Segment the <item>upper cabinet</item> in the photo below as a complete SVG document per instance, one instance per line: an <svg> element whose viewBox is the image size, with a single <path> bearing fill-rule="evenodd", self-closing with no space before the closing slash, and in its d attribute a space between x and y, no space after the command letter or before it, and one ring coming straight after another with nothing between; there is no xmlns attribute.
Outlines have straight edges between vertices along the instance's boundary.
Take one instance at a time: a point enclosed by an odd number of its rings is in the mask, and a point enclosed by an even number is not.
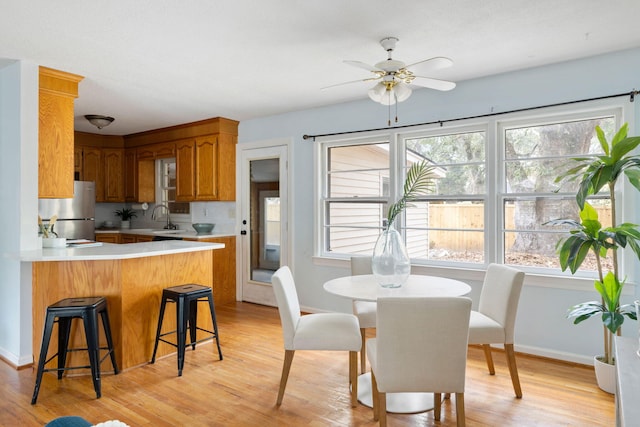
<svg viewBox="0 0 640 427"><path fill-rule="evenodd" d="M38 189L39 198L72 198L74 185L74 101L78 94L78 84L84 77L44 67L39 67L39 134L38 157Z"/></svg>
<svg viewBox="0 0 640 427"><path fill-rule="evenodd" d="M238 122L223 118L215 118L202 121L125 136L125 145L130 148L137 147L137 163L138 171L133 179L137 179L139 193L152 179L153 170L149 166L149 161L161 158L176 157L176 200L181 202L202 201L235 201L235 154ZM132 173L127 166L127 175ZM141 172L142 167L148 172Z"/></svg>
<svg viewBox="0 0 640 427"><path fill-rule="evenodd" d="M75 132L76 143L75 148L76 168L75 175L76 179L86 181L95 181L96 202L125 202L125 151L123 147L123 138L119 136L101 135L79 132Z"/></svg>

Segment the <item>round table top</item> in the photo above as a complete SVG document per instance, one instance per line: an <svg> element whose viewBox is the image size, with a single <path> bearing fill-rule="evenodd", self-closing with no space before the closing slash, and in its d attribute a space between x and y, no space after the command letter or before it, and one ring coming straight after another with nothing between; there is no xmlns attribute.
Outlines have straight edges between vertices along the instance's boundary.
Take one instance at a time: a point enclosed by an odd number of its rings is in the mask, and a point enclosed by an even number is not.
<svg viewBox="0 0 640 427"><path fill-rule="evenodd" d="M374 278L372 274L368 275L347 276L338 278L325 282L324 287L325 291L335 295L355 300L375 301L380 297L436 297L459 296L466 295L471 291L471 287L465 283L457 280L442 277L419 275L410 275L406 283L402 286L398 288L384 288L380 286Z"/></svg>

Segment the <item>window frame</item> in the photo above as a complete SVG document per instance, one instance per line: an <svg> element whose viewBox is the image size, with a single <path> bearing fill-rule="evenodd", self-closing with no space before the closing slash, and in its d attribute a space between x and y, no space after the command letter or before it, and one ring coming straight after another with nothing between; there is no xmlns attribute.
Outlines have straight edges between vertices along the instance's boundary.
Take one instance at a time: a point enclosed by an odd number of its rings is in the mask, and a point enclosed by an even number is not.
<svg viewBox="0 0 640 427"><path fill-rule="evenodd" d="M383 133L379 131L374 135L364 133L315 138L315 167L316 189L314 262L319 265L338 266L343 264L337 261L350 259L350 254L327 253L323 251L323 235L318 231L324 228L323 192L326 188L326 146L352 145L385 137L389 141L390 169L390 188L389 201L396 201L404 180L404 172L399 176L404 164L404 139L428 133L451 133L466 129L484 127L486 131L485 164L487 188L484 201L485 227L484 264L465 265L457 262L434 262L416 263L413 259L414 271L424 274L443 274L458 278L481 278L480 273L491 263L501 263L504 258L504 200L508 197L503 190L506 178L503 130L507 127L532 126L568 120L580 120L609 115L615 117L617 130L624 122L629 123L629 135L634 135L634 105L623 98L602 99L502 114L498 113L474 118L408 128L390 128ZM530 276L528 281L538 286L580 290L592 287L595 273L580 272L575 275L554 269L517 266ZM626 180L618 185L617 211L623 221L640 223L640 215L635 212L639 197ZM620 259L620 265L629 282L635 283L635 279L640 276L640 265L626 249ZM404 236L404 218L399 218L398 226Z"/></svg>

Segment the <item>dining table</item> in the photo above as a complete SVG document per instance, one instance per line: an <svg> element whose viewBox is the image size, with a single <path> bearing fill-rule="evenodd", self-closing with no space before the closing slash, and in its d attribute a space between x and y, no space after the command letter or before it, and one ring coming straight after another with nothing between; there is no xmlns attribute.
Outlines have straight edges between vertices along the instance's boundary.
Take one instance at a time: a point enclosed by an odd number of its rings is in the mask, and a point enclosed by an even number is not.
<svg viewBox="0 0 640 427"><path fill-rule="evenodd" d="M387 288L380 285L372 274L341 277L324 282L323 288L328 293L353 300L359 300L375 302L380 297L407 297L411 298L426 297L447 297L467 295L472 289L469 285L461 281L443 277L411 274L402 286L395 288ZM419 413L433 409L433 393L387 393L387 412L396 413ZM358 401L366 406L373 407L372 392L371 372L367 372L358 376ZM425 366L425 370L433 367Z"/></svg>

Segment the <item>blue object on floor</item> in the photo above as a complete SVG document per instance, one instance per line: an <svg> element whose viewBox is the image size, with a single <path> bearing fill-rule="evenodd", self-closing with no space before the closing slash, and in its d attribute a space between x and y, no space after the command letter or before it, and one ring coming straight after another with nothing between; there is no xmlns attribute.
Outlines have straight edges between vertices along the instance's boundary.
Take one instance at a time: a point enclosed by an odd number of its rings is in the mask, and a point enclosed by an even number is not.
<svg viewBox="0 0 640 427"><path fill-rule="evenodd" d="M78 416L63 416L65 417L60 417L53 420L46 424L45 427L91 427L93 424L87 421L83 418Z"/></svg>

